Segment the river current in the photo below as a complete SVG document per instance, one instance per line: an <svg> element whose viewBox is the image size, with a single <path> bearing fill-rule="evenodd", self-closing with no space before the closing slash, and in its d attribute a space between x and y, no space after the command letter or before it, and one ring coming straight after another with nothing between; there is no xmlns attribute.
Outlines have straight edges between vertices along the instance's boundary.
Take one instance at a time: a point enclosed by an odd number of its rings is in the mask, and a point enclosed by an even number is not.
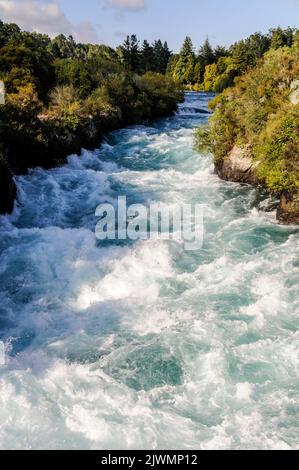
<svg viewBox="0 0 299 470"><path fill-rule="evenodd" d="M193 148L193 129L205 122L209 94L188 93L176 116L131 127L109 134L100 148L93 152L84 150L81 156L70 156L66 165L51 170L33 169L28 175L18 177L19 201L12 216L0 218L0 337L6 349L5 365L0 366L0 449L298 449L299 374L299 228L279 225L275 219L276 202L250 186L221 181L215 174L211 155L197 153ZM98 204L106 202L116 205L118 196L127 195L128 203L204 204L204 242L201 250L187 252L180 241L147 240L132 242L99 242L95 236L95 210Z"/></svg>

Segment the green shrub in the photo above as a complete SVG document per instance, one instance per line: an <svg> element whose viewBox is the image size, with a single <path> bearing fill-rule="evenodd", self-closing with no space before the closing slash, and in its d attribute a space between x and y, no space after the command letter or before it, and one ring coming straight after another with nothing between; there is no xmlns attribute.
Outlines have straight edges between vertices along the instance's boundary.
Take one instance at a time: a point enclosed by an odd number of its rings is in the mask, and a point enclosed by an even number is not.
<svg viewBox="0 0 299 470"><path fill-rule="evenodd" d="M109 95L106 87L103 86L93 91L88 98L86 98L82 104L82 112L85 117L89 118L102 119L110 121L120 120L120 109L114 105Z"/></svg>
<svg viewBox="0 0 299 470"><path fill-rule="evenodd" d="M82 118L81 107L81 103L78 91L71 85L57 86L50 94L50 106L48 112L48 117L57 121L73 130L77 129L80 123Z"/></svg>
<svg viewBox="0 0 299 470"><path fill-rule="evenodd" d="M211 152L213 148L212 145L212 140L211 129L209 125L208 124L200 127L195 131L195 148L200 152Z"/></svg>
<svg viewBox="0 0 299 470"><path fill-rule="evenodd" d="M262 183L272 192L289 191L298 188L299 174L299 105L295 106L290 102L291 85L293 81L299 77L299 61L297 45L290 47L284 47L268 52L258 66L236 79L235 86L227 89L210 103L210 107L215 111L209 122L209 129L199 129L196 133L195 141L197 149L211 148L217 161L224 159L235 145L241 146L248 145L252 148L253 157L259 162L257 175ZM211 77L213 70L211 66Z"/></svg>
<svg viewBox="0 0 299 470"><path fill-rule="evenodd" d="M263 181L268 190L272 192L280 192L284 190L291 191L299 187L299 174L298 170L299 150L299 138L298 133L299 115L292 112L288 115L287 110L280 119L278 116L270 118L269 122L261 134L258 143L254 149L255 158L260 162L257 173L259 178Z"/></svg>

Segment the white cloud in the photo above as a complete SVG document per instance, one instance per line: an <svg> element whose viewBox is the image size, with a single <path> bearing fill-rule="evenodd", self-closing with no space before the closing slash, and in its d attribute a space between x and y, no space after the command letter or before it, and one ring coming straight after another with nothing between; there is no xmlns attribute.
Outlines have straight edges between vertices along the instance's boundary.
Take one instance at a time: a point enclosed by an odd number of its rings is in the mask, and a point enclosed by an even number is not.
<svg viewBox="0 0 299 470"><path fill-rule="evenodd" d="M146 4L146 0L105 0L107 5L111 6L125 10L140 10L145 8Z"/></svg>
<svg viewBox="0 0 299 470"><path fill-rule="evenodd" d="M29 31L37 31L53 37L61 33L68 35L72 34L77 41L86 42L98 42L97 34L94 28L90 22L82 22L78 24L74 24L69 21L60 7L54 0L47 0L42 3L38 0L0 0L0 18L5 22L12 22L17 24L23 29Z"/></svg>

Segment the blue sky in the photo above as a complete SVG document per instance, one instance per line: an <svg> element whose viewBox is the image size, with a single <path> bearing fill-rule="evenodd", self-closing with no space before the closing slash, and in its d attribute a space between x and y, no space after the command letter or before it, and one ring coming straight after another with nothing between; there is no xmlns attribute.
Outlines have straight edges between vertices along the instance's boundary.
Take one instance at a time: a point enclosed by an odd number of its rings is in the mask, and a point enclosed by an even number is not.
<svg viewBox="0 0 299 470"><path fill-rule="evenodd" d="M37 30L52 35L62 32L66 34L73 34L78 40L104 43L115 46L121 42L126 34L136 33L140 39L146 38L151 41L158 38L168 41L172 50L177 51L186 35L190 35L196 47L200 45L208 35L213 44L228 45L239 39L244 38L256 31L266 32L269 28L279 25L283 27L290 26L299 26L299 0L187 0L52 0L0 0L0 17L5 21L15 21L27 30Z"/></svg>

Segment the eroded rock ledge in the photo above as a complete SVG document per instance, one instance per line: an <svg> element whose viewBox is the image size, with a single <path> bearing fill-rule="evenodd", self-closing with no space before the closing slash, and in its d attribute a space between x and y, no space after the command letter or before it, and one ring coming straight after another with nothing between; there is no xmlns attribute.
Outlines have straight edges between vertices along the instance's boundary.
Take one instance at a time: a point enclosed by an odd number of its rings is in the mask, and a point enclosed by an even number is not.
<svg viewBox="0 0 299 470"><path fill-rule="evenodd" d="M280 222L286 224L299 224L299 192L296 194L291 194L286 192L281 195L280 204L277 213L277 217Z"/></svg>
<svg viewBox="0 0 299 470"><path fill-rule="evenodd" d="M0 162L0 214L12 213L14 206L14 201L16 196L17 190L16 185L13 179L13 176L6 166Z"/></svg>
<svg viewBox="0 0 299 470"><path fill-rule="evenodd" d="M257 176L256 169L258 168L259 162L253 160L249 146L241 148L242 147L235 146L227 157L221 161L215 163L216 171L220 178L227 181L250 184L255 186L262 185L262 183ZM279 207L277 213L277 218L281 223L288 224L299 224L299 190L298 193L291 193L285 192L281 194Z"/></svg>
<svg viewBox="0 0 299 470"><path fill-rule="evenodd" d="M235 146L230 153L225 159L220 162L216 163L216 170L220 178L224 180L228 181L251 184L255 185L259 184L258 178L256 177L255 172L259 162L254 162L251 155L250 147L246 147L242 148L237 146Z"/></svg>

